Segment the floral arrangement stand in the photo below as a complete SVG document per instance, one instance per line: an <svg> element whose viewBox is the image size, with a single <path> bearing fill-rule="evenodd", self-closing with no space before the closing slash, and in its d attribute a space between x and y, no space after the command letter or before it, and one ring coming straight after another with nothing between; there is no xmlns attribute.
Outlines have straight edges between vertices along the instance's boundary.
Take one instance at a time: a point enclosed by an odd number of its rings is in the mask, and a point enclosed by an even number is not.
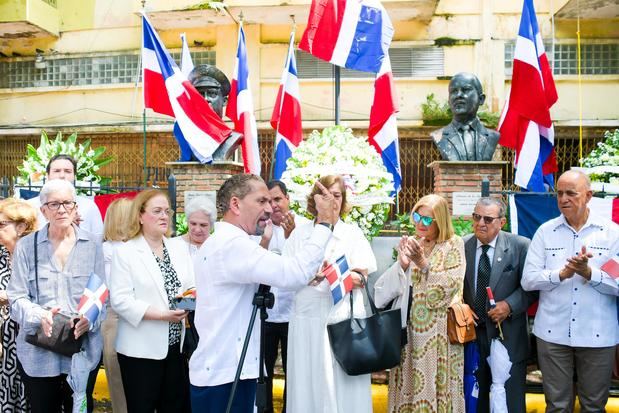
<svg viewBox="0 0 619 413"><path fill-rule="evenodd" d="M610 194L619 194L619 128L612 131L606 131L604 135L605 140L598 143L597 147L590 153L588 157L582 160L582 168L571 168L580 170L587 174L590 178L593 190Z"/></svg>
<svg viewBox="0 0 619 413"><path fill-rule="evenodd" d="M374 148L369 145L367 138L354 136L351 129L341 126L331 126L320 132L315 130L295 149L287 162L287 168L280 179L287 185L291 203L289 207L299 214L307 216L307 198L315 182L322 176L335 174L343 176L347 187L347 200L351 207L343 221L357 224L369 239L377 235L385 224L394 197L393 176L385 168L380 157Z"/></svg>
<svg viewBox="0 0 619 413"><path fill-rule="evenodd" d="M203 195L212 197L224 182L229 177L243 172L243 164L231 161L215 161L210 164L202 164L198 162L166 162L166 166L171 169L171 177L175 180L176 188L176 200L172 200L175 204L174 208L177 213L184 213L184 205L189 196L196 196Z"/></svg>
<svg viewBox="0 0 619 413"><path fill-rule="evenodd" d="M435 161L427 166L432 168L434 179L434 193L441 195L446 198L449 204L452 215L460 215L468 217L472 212L474 206L474 202L481 196L481 183L483 179L487 179L490 183L490 193L502 191L502 173L504 166L508 163L505 161ZM454 205L454 193L458 199L466 199L470 201L465 204Z"/></svg>

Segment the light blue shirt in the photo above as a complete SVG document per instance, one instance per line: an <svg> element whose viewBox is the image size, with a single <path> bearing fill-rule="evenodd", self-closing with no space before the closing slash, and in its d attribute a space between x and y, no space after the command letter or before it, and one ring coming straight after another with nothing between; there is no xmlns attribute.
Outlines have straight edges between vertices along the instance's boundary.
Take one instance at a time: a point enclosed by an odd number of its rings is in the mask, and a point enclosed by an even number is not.
<svg viewBox="0 0 619 413"><path fill-rule="evenodd" d="M543 224L536 232L529 248L521 283L525 291L540 290L539 306L535 318L533 331L536 336L547 342L574 347L609 347L619 343L619 326L617 319L616 298L619 294L619 288L617 282L599 268L619 252L619 226L611 221L589 214L589 218L579 232L571 227L562 215ZM583 244L592 255L588 263L592 270L591 279L587 280L578 274L561 282L559 275L560 270L564 267L566 260L580 252Z"/></svg>
<svg viewBox="0 0 619 413"><path fill-rule="evenodd" d="M52 245L48 238L48 224L39 231L37 242L39 289L37 298L35 277L34 242L34 233L30 234L19 241L16 246L13 263L13 272L7 291L11 307L11 318L20 325L19 334L16 341L18 358L26 373L32 377L53 377L70 372L71 358L31 345L25 341L25 336L36 332L40 325L42 315L50 308L59 307L64 314L77 314L77 306L87 284L90 274L94 272L102 277L105 275L102 247L98 237L73 225L76 232L76 242L63 269L59 268L53 257ZM103 346L100 325L105 316L104 309L91 329L85 336L82 348L86 350L88 359L93 362L93 367L100 359Z"/></svg>

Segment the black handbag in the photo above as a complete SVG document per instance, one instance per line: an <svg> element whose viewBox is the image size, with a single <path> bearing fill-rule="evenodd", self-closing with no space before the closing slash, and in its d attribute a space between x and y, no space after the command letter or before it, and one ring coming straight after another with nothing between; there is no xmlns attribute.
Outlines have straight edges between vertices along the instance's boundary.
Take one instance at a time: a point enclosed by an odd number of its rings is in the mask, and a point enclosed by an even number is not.
<svg viewBox="0 0 619 413"><path fill-rule="evenodd" d="M353 304L352 291L350 294L350 318L333 324L327 325L327 329L331 348L336 359L342 368L348 375L355 376L380 371L397 366L400 362L401 356L401 309L378 311L370 294L366 282L365 289L371 307L372 315L366 318L353 318Z"/></svg>
<svg viewBox="0 0 619 413"><path fill-rule="evenodd" d="M50 337L46 336L40 325L35 334L26 335L25 340L29 344L69 357L81 350L83 336L75 340L74 331L76 330L70 324L72 317L75 322L80 318L70 316L59 312L53 315L52 333ZM34 239L35 248L34 250L35 270L36 302L39 303L38 257L37 250L37 240L38 232L35 232Z"/></svg>

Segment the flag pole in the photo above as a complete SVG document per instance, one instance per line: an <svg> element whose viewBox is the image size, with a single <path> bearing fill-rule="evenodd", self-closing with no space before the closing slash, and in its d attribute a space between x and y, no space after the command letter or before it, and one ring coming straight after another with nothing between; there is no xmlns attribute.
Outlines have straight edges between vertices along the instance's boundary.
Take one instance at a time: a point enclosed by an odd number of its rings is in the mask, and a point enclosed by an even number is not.
<svg viewBox="0 0 619 413"><path fill-rule="evenodd" d="M339 125L340 123L340 84L341 70L339 66L333 64L334 84L334 98L335 120L335 125Z"/></svg>
<svg viewBox="0 0 619 413"><path fill-rule="evenodd" d="M144 106L142 115L143 131L143 170L144 188L147 184L147 151L146 128L146 109ZM146 10L145 9L146 0L141 0L142 9L142 13L145 14ZM142 48L144 47L142 44Z"/></svg>

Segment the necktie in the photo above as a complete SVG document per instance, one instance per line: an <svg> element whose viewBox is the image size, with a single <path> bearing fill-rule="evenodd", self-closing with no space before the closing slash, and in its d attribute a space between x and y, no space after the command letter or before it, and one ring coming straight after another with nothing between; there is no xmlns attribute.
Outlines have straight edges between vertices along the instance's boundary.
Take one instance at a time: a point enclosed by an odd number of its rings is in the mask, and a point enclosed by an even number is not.
<svg viewBox="0 0 619 413"><path fill-rule="evenodd" d="M475 150L474 152L475 147L474 136L472 131L470 125L466 124L461 127L462 133L462 137L465 148L466 154L466 160L475 160Z"/></svg>
<svg viewBox="0 0 619 413"><path fill-rule="evenodd" d="M474 305L474 310L482 323L486 318L486 302L487 296L486 289L489 285L490 275L491 269L489 257L487 253L490 247L489 245L482 245L482 254L481 254L478 266L477 281L476 293Z"/></svg>

